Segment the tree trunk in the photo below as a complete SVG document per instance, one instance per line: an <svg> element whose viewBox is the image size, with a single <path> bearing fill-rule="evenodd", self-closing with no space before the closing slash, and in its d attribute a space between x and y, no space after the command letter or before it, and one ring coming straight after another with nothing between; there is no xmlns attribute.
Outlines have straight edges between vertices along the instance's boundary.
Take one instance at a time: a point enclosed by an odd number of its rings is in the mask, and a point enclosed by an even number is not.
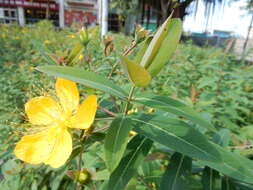
<svg viewBox="0 0 253 190"><path fill-rule="evenodd" d="M169 6L171 2L170 0L168 1L164 0L160 0L161 8L161 15L162 13L161 17L162 21L161 19L162 23L161 21L162 24L167 18L171 12L172 10L169 9Z"/></svg>
<svg viewBox="0 0 253 190"><path fill-rule="evenodd" d="M245 53L249 38L250 32L252 28L253 22L253 13L251 19L250 24L248 30L246 39L243 46L243 53L244 51L243 55Z"/></svg>
<svg viewBox="0 0 253 190"><path fill-rule="evenodd" d="M50 0L47 0L47 4L46 13L46 19L48 20L50 17Z"/></svg>
<svg viewBox="0 0 253 190"><path fill-rule="evenodd" d="M174 12L172 17L175 18L181 18L179 19L184 20L184 18L187 14L186 9L194 0L187 0L183 2L178 6L174 9Z"/></svg>
<svg viewBox="0 0 253 190"><path fill-rule="evenodd" d="M145 15L145 8L146 0L142 0L141 3L142 1L142 8L141 21L141 25L145 24L144 23Z"/></svg>

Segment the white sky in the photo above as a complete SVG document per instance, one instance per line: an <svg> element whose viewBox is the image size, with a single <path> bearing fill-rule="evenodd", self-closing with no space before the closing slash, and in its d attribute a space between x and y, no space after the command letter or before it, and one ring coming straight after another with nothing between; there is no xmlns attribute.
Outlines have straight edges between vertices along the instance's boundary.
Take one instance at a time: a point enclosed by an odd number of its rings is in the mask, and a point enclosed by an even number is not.
<svg viewBox="0 0 253 190"><path fill-rule="evenodd" d="M237 35L244 36L244 38L247 34L248 27L250 23L251 16L247 14L247 12L241 8L244 6L244 2L240 1L242 2L234 2L230 4L226 4L224 8L224 11L218 11L218 9L222 9L222 7L217 7L217 10L215 10L214 16L210 19L208 27L208 31L211 32L215 29L228 31L232 31ZM206 20L204 16L204 6L200 1L197 13L196 18L194 17L194 13L193 13L185 18L184 25L184 31L199 32L204 32L206 27Z"/></svg>

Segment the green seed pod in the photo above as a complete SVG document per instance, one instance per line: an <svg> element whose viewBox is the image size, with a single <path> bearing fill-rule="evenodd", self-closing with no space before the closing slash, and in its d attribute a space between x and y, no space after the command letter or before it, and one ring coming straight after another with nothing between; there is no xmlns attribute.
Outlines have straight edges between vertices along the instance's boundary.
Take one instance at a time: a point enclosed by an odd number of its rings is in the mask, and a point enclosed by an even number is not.
<svg viewBox="0 0 253 190"><path fill-rule="evenodd" d="M79 183L87 185L88 184L89 184L92 178L92 174L86 169L84 169L80 171L76 170L70 170L66 172L67 176L68 176L72 179L79 182Z"/></svg>
<svg viewBox="0 0 253 190"><path fill-rule="evenodd" d="M158 30L154 36L147 49L140 63L141 66L146 68L150 67L149 66L152 62L157 53L158 52L161 45L167 34L169 29L169 25L171 21L171 17L169 17Z"/></svg>
<svg viewBox="0 0 253 190"><path fill-rule="evenodd" d="M154 36L150 36L148 37L144 40L144 41L139 44L140 47L135 58L135 62L139 64L140 64L141 61L151 41L153 37Z"/></svg>
<svg viewBox="0 0 253 190"><path fill-rule="evenodd" d="M169 24L169 30L159 49L159 50L156 55L152 62L148 68L148 70L152 77L153 77L159 73L162 68L166 63L171 58L177 47L178 43L179 42L182 30L182 23L180 19L171 19L171 21Z"/></svg>
<svg viewBox="0 0 253 190"><path fill-rule="evenodd" d="M82 28L79 33L81 35L79 35L81 42L84 46L87 46L88 42L89 44L89 39L88 30L83 27Z"/></svg>

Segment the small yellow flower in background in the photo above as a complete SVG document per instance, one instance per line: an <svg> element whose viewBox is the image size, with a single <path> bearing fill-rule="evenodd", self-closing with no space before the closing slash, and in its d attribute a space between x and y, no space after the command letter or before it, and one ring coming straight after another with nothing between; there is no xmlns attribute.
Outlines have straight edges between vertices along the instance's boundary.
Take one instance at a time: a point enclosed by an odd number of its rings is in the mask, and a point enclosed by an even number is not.
<svg viewBox="0 0 253 190"><path fill-rule="evenodd" d="M150 113L156 112L155 111L155 109L153 108L149 108L147 112Z"/></svg>
<svg viewBox="0 0 253 190"><path fill-rule="evenodd" d="M131 114L136 113L138 112L138 108L134 108L130 110L128 110L127 114Z"/></svg>
<svg viewBox="0 0 253 190"><path fill-rule="evenodd" d="M45 44L49 44L52 43L48 40L45 40L44 43Z"/></svg>
<svg viewBox="0 0 253 190"><path fill-rule="evenodd" d="M49 165L54 168L57 168L63 165L69 157L72 151L72 138L67 128L89 129L94 120L97 107L97 97L93 95L88 96L80 106L79 103L79 92L75 82L67 80L58 77L55 86L57 95L59 99L59 103L49 97L42 96L33 98L25 104L25 111L31 124L41 126L43 130L35 134L24 136L16 145L14 152L19 159L32 164L37 164L44 163Z"/></svg>
<svg viewBox="0 0 253 190"><path fill-rule="evenodd" d="M129 130L129 135L132 136L134 136L138 134L138 133L132 130L130 132Z"/></svg>
<svg viewBox="0 0 253 190"><path fill-rule="evenodd" d="M31 71L35 70L34 69L34 67L30 66L29 69Z"/></svg>
<svg viewBox="0 0 253 190"><path fill-rule="evenodd" d="M79 55L78 59L81 60L85 57L81 54L82 55Z"/></svg>
<svg viewBox="0 0 253 190"><path fill-rule="evenodd" d="M68 35L69 38L73 38L77 37L73 34Z"/></svg>

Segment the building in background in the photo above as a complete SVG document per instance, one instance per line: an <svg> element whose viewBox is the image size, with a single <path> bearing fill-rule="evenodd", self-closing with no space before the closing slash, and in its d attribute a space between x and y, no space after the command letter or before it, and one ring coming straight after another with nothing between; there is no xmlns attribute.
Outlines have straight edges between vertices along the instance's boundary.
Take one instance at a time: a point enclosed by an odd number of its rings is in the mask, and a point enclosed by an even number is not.
<svg viewBox="0 0 253 190"><path fill-rule="evenodd" d="M98 5L97 0L66 0L65 3L65 25L71 26L70 25L73 23L79 23L85 25L93 25L97 23L98 11Z"/></svg>
<svg viewBox="0 0 253 190"><path fill-rule="evenodd" d="M51 20L56 26L59 26L59 5L58 1L52 0L0 0L0 23L6 23L17 22L22 26L28 24L34 23L39 21L45 19ZM96 24L98 15L98 5L97 0L65 0L64 7L64 17L65 25L69 26L74 23L78 23L82 25L89 25Z"/></svg>

